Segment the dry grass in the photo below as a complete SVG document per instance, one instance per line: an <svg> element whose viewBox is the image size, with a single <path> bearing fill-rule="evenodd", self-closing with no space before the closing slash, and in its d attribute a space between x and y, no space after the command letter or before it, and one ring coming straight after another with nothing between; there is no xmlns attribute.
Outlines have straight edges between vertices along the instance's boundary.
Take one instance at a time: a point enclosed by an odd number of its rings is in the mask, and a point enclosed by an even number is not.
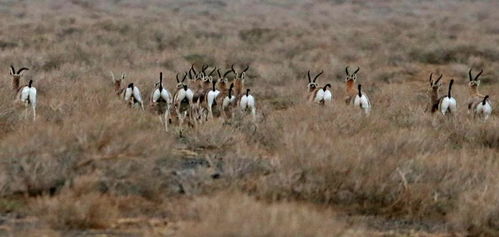
<svg viewBox="0 0 499 237"><path fill-rule="evenodd" d="M288 236L295 230L306 236L328 235L329 231L346 235L361 235L366 231L418 234L458 234L499 235L499 162L499 123L497 111L488 122L475 121L465 110L467 74L469 67L485 69L480 90L494 101L498 98L499 50L498 3L491 1L285 1L151 1L42 0L38 1L0 1L1 14L0 59L4 75L0 93L0 211L6 215L20 215L25 219L36 218L38 224L15 225L14 232L29 235L37 228L53 236L58 231L99 228L109 230L125 228L117 224L121 218L158 219L168 222L167 232L183 235L209 235ZM258 125L239 117L227 124L215 120L180 134L176 128L164 133L157 116L128 109L114 94L109 71L126 72L147 99L159 71L165 72L167 87L172 91L175 73L187 70L191 63L223 66L251 64L247 82L257 99ZM428 100L426 92L428 72L444 72L444 89L451 78L456 79L455 95L459 103L459 114L452 119L423 113ZM35 123L22 118L20 108L13 106L7 67L11 64L30 67L23 80L33 79L39 92L38 119ZM372 100L374 112L367 118L344 104L344 66L348 64L360 66L359 80ZM335 102L331 108L324 109L304 103L305 73L309 69L326 71L319 84L332 83ZM148 224L138 224L137 233L162 234ZM370 216L382 217L381 225L366 221ZM348 215L359 217L350 225ZM402 222L414 223L410 225L385 225ZM283 228L289 221L296 224ZM239 214L239 209L250 210Z"/></svg>

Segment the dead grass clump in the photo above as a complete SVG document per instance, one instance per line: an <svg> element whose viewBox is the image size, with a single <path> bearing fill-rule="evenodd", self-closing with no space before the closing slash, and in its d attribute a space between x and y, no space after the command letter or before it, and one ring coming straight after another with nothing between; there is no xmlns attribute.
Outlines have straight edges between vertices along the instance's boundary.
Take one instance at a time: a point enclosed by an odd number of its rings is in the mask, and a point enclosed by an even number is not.
<svg viewBox="0 0 499 237"><path fill-rule="evenodd" d="M289 203L277 204L264 204L242 194L228 194L227 193L217 195L213 197L196 198L190 207L196 212L195 221L187 222L179 232L181 236L264 236L337 236L341 235L358 236L362 236L362 231L353 232L349 230L345 223L338 221L327 212L321 213L311 210L298 204Z"/></svg>
<svg viewBox="0 0 499 237"><path fill-rule="evenodd" d="M206 123L199 126L196 130L188 131L186 138L186 143L193 149L215 150L216 149L230 149L230 146L237 142L240 138L240 134L233 127L224 125L221 121L210 121Z"/></svg>
<svg viewBox="0 0 499 237"><path fill-rule="evenodd" d="M96 193L89 193L79 196L69 193L65 193L52 197L41 197L34 201L32 204L33 213L41 219L48 223L52 228L65 230L76 229L98 229L109 228L118 216L119 212L114 200L109 196Z"/></svg>

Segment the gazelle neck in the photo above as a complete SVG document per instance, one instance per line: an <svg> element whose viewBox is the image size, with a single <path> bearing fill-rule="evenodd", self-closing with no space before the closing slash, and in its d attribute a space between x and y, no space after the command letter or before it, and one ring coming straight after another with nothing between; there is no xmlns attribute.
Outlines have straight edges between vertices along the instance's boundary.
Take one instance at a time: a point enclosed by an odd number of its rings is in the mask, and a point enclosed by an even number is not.
<svg viewBox="0 0 499 237"><path fill-rule="evenodd" d="M474 85L475 86L470 86L469 89L470 96L474 97L475 96L480 96L480 94L478 90L478 86Z"/></svg>
<svg viewBox="0 0 499 237"><path fill-rule="evenodd" d="M12 82L12 88L13 90L17 90L19 88L20 84L20 77L13 77Z"/></svg>
<svg viewBox="0 0 499 237"><path fill-rule="evenodd" d="M348 80L346 83L346 91L348 95L353 95L357 94L357 90L355 88L355 82L352 80Z"/></svg>
<svg viewBox="0 0 499 237"><path fill-rule="evenodd" d="M432 102L434 102L438 101L439 97L439 89L437 88L431 88L430 94L431 92L431 98Z"/></svg>
<svg viewBox="0 0 499 237"><path fill-rule="evenodd" d="M115 81L114 83L115 91L120 91L121 89L121 81Z"/></svg>
<svg viewBox="0 0 499 237"><path fill-rule="evenodd" d="M235 94L238 95L242 94L243 90L243 83L241 79L236 79L234 83L235 89Z"/></svg>

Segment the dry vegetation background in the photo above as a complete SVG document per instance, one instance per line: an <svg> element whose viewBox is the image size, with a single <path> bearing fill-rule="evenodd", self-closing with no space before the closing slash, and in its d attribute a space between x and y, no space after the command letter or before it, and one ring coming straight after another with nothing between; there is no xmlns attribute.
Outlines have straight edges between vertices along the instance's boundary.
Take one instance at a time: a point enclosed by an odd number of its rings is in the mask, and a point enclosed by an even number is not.
<svg viewBox="0 0 499 237"><path fill-rule="evenodd" d="M89 235L99 233L134 236L356 236L499 235L499 123L497 111L486 123L469 118L464 103L467 98L467 71L470 66L485 69L480 90L498 104L499 48L499 3L495 1L440 1L272 0L137 1L129 0L100 1L94 0L0 0L0 61L3 77L0 90L0 234L26 236ZM129 73L128 80L136 83L147 98L160 70L167 75L169 89L174 88L174 74L187 70L191 63L223 66L251 64L247 82L257 99L258 123L256 127L244 119L237 119L227 126L216 120L180 136L177 132L164 133L156 116L128 109L114 94L109 71ZM455 95L459 103L459 115L450 119L422 113L427 103L427 77L430 72L444 72L444 89L451 78L456 78ZM39 119L34 123L21 117L19 108L13 106L8 72L10 64L30 67L23 79L32 79L39 92ZM358 81L363 84L374 105L372 115L365 119L358 111L344 105L344 65L361 66ZM333 108L324 109L306 104L303 96L306 84L305 73L309 69L327 72L318 83L332 82L335 101Z"/></svg>

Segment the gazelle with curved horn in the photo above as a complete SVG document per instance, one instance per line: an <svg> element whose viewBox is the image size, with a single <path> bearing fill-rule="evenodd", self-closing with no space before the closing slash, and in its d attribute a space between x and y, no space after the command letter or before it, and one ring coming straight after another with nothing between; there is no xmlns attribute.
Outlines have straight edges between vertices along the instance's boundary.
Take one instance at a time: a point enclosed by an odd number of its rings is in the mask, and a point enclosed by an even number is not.
<svg viewBox="0 0 499 237"><path fill-rule="evenodd" d="M485 113L489 112L489 108L491 114L492 110L492 105L490 101L490 97L485 98L484 94L479 93L478 88L480 84L480 82L479 77L482 75L483 71L482 69L477 75L473 77L472 72L472 71L471 67L468 73L469 81L468 86L469 90L470 98L467 103L468 105L468 113L473 112L476 118L476 115L482 114L482 112L477 112L479 111L478 107L481 107L480 111L485 111ZM489 115L483 117L488 118L490 114L487 114ZM482 109L485 108L485 110Z"/></svg>
<svg viewBox="0 0 499 237"><path fill-rule="evenodd" d="M231 66L232 71L235 75L234 80L234 89L235 89L234 93L237 98L240 98L244 92L244 86L246 78L246 73L249 69L249 65L248 65L239 73L237 73L234 67L234 65Z"/></svg>
<svg viewBox="0 0 499 237"><path fill-rule="evenodd" d="M246 112L250 112L254 121L256 121L256 105L254 97L249 93L250 91L250 89L246 89L246 93L241 97L239 104L241 111Z"/></svg>
<svg viewBox="0 0 499 237"><path fill-rule="evenodd" d="M169 116L170 112L170 108L172 101L172 97L168 90L163 86L163 74L164 73L160 72L160 78L159 82L155 84L155 87L151 95L151 105L155 111L159 116L162 123L164 123L165 129L167 132L168 130Z"/></svg>
<svg viewBox="0 0 499 237"><path fill-rule="evenodd" d="M319 88L318 84L316 81L319 77L319 76L323 74L323 70L312 79L310 73L310 69L307 73L308 81L307 87L309 95L308 96L308 101L313 102L321 104L328 104L330 101L331 103L332 95L329 89L332 86L330 84L326 84L323 88Z"/></svg>
<svg viewBox="0 0 499 237"><path fill-rule="evenodd" d="M180 122L180 127L182 127L185 120L188 116L192 117L192 112L193 100L194 94L191 89L190 90L185 82L188 73L186 72L184 75L182 80L179 79L179 74L176 75L177 85L177 89L174 95L173 99L176 115Z"/></svg>
<svg viewBox="0 0 499 237"><path fill-rule="evenodd" d="M212 88L207 94L207 104L208 114L208 118L213 119L214 117L214 113L213 115L214 109L217 114L217 116L219 111L216 111L218 107L217 104L217 97L219 96L220 92L220 91L216 89L216 80L212 80Z"/></svg>
<svg viewBox="0 0 499 237"><path fill-rule="evenodd" d="M130 107L140 107L143 111L144 109L144 107L142 98L140 90L137 86L134 85L134 83L131 83L123 90L122 95L124 100L128 103Z"/></svg>
<svg viewBox="0 0 499 237"><path fill-rule="evenodd" d="M12 77L12 89L17 93L20 88L20 80L25 70L30 70L26 67L23 67L16 71L13 65L10 65L10 73L9 73Z"/></svg>
<svg viewBox="0 0 499 237"><path fill-rule="evenodd" d="M236 96L233 95L233 89L234 85L232 82L229 88L227 96L226 95L223 99L222 106L222 110L224 114L225 119L229 119L233 117L233 108L237 106L237 101Z"/></svg>
<svg viewBox="0 0 499 237"><path fill-rule="evenodd" d="M314 102L323 105L327 105L331 103L332 99L332 94L330 90L327 88L331 88L331 84L327 83L324 87L320 88L317 90L314 98Z"/></svg>
<svg viewBox="0 0 499 237"><path fill-rule="evenodd" d="M433 73L430 73L429 80L430 85L429 90L430 102L429 107L427 107L426 111L431 111L431 113L438 111L439 99L440 99L439 94L440 87L441 85L440 80L442 79L443 75L442 73L434 82L433 78Z"/></svg>
<svg viewBox="0 0 499 237"><path fill-rule="evenodd" d="M358 91L356 90L355 85L357 78L357 73L359 72L360 68L359 66L352 74L350 74L348 65L345 69L346 71L346 76L345 80L346 88L346 92L347 96L345 98L346 105L352 103L354 98L358 95Z"/></svg>
<svg viewBox="0 0 499 237"><path fill-rule="evenodd" d="M190 84L189 86L193 88L195 90L200 87L201 87L201 78L196 71L194 67L194 64L192 64L188 72L189 80Z"/></svg>
<svg viewBox="0 0 499 237"><path fill-rule="evenodd" d="M355 96L354 101L354 106L358 107L362 110L363 110L365 114L369 114L369 113L371 109L371 104L369 99L365 93L362 93L361 84L359 84L358 87L358 94Z"/></svg>
<svg viewBox="0 0 499 237"><path fill-rule="evenodd" d="M489 95L486 95L480 103L474 107L474 112L475 116L479 117L483 117L486 121L488 119L492 112L492 106L489 99Z"/></svg>
<svg viewBox="0 0 499 237"><path fill-rule="evenodd" d="M114 87L115 93L118 95L122 94L122 92L126 89L121 87L121 83L125 80L126 75L125 73L121 73L121 76L119 78L115 78L115 76L113 72L111 71L112 80Z"/></svg>
<svg viewBox="0 0 499 237"><path fill-rule="evenodd" d="M19 101L25 105L25 118L29 117L28 116L28 108L31 106L33 114L33 121L36 120L36 110L37 96L37 92L36 88L32 86L33 80L28 81L28 85L21 88L19 93L18 96Z"/></svg>
<svg viewBox="0 0 499 237"><path fill-rule="evenodd" d="M457 111L457 103L455 98L453 97L452 96L452 88L454 81L453 79L452 79L449 84L448 92L446 96L440 98L438 105L438 109L443 115L450 114L455 114Z"/></svg>
<svg viewBox="0 0 499 237"><path fill-rule="evenodd" d="M482 69L474 78L472 75L472 71L471 67L468 73L469 79L469 81L468 86L471 98L472 97L478 97L481 99L485 98L484 97L484 95L480 94L478 90L478 85L479 87L480 83L479 77L482 75L483 71Z"/></svg>
<svg viewBox="0 0 499 237"><path fill-rule="evenodd" d="M220 69L217 70L218 78L218 89L220 92L220 93L219 97L223 99L224 98L227 96L228 92L227 86L228 82L228 80L227 75L234 71L230 70L226 71L223 75L221 74ZM233 87L233 84L232 85Z"/></svg>

